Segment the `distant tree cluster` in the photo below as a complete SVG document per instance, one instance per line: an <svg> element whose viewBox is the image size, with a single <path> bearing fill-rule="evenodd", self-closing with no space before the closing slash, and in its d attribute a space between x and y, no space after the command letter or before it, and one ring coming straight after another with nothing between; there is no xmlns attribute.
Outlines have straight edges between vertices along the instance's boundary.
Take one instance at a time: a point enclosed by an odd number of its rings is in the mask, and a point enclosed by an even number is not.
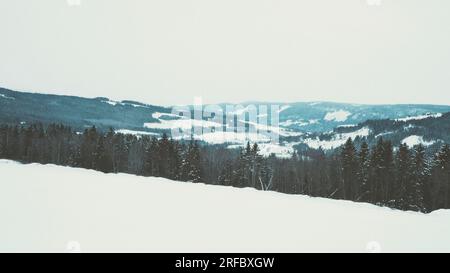
<svg viewBox="0 0 450 273"><path fill-rule="evenodd" d="M273 155L266 157L260 156L258 144L248 144L241 150L231 150L223 146L200 145L195 141L173 141L164 134L161 138L115 133L112 129L106 132L99 131L94 127L87 129L82 133L78 133L63 125L53 124L45 127L39 123L27 126L0 126L0 157L25 162L48 163L96 170L108 173L128 173L146 176L158 176L180 181L199 182L238 187L251 187L261 190L271 190L285 193L366 202L398 209L430 212L434 210L450 208L450 147L444 144L439 152L432 156L427 156L425 147L418 145L411 149L406 144L394 149L391 142L379 138L377 143L371 147L364 141L357 147L350 138L337 152L326 154L320 150L293 154L291 158L277 158Z"/></svg>
<svg viewBox="0 0 450 273"><path fill-rule="evenodd" d="M450 149L449 145L443 145L439 152L433 156L427 156L425 146L418 145L411 149L404 144L395 150L390 141L385 141L380 137L375 145L370 148L364 140L358 150L350 138L335 154L327 155L320 151L305 157L294 154L291 159L277 160L282 162L275 163L274 190L283 192L330 198L372 203L381 206L385 206L402 210L410 210L424 212L429 212L439 209L450 208Z"/></svg>
<svg viewBox="0 0 450 273"><path fill-rule="evenodd" d="M153 176L164 177L175 180L198 182L202 181L202 172L200 158L200 152L198 144L194 141L184 144L171 140L165 135L159 139L146 136L139 137L128 134L115 133L112 129L106 133L102 133L94 127L87 129L81 134L73 131L68 127L62 125L52 124L45 128L40 124L35 124L27 127L17 126L0 126L0 158L4 158L27 162L35 162L45 164L52 164L92 169L107 173L128 173L146 176Z"/></svg>
<svg viewBox="0 0 450 273"><path fill-rule="evenodd" d="M259 149L256 143L251 146L248 142L245 149L240 152L238 157L227 160L218 178L218 184L237 187L251 187L263 190L271 190L273 186L273 168L270 167L268 162L264 157L259 154Z"/></svg>

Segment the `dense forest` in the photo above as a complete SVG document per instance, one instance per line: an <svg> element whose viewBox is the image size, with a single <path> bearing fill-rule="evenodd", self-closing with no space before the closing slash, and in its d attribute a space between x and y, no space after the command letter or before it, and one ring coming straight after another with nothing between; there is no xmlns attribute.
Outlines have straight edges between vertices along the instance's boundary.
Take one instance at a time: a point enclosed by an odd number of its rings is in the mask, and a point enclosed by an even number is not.
<svg viewBox="0 0 450 273"><path fill-rule="evenodd" d="M269 190L292 194L303 194L311 196L365 202L398 209L426 212L444 208L450 208L450 147L444 144L438 153L428 156L424 147L419 145L411 149L404 144L395 149L391 142L378 138L377 143L371 147L363 140L361 144L355 144L350 138L344 146L332 153L327 154L320 150L295 153L288 159L260 156L257 144L248 144L240 150L228 149L224 146L203 145L194 141L173 141L164 134L161 138L115 133L112 129L104 132L93 127L79 133L66 126L58 124L51 124L45 127L41 124L13 126L7 125L0 126L0 158L10 159L27 163L34 162L92 169L108 173L129 173L138 175L163 177L175 180L239 187L251 187L261 190Z"/></svg>

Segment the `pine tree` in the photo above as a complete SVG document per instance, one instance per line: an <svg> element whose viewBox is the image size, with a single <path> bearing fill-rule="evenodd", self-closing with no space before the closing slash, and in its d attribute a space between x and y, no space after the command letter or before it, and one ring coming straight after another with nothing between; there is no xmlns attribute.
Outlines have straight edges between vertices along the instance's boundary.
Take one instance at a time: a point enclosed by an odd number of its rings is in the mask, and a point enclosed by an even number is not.
<svg viewBox="0 0 450 273"><path fill-rule="evenodd" d="M412 191L411 186L411 160L409 148L406 144L401 144L399 150L397 154L396 165L396 178L394 184L392 188L394 192L393 193L394 198L388 201L388 204L392 207L404 210L408 210L411 201L409 197Z"/></svg>
<svg viewBox="0 0 450 273"><path fill-rule="evenodd" d="M200 151L197 141L191 140L187 150L184 155L184 157L182 160L181 172L181 176L184 181L193 182L203 182L203 178L202 174L201 163Z"/></svg>
<svg viewBox="0 0 450 273"><path fill-rule="evenodd" d="M234 185L233 184L233 168L234 168L231 160L227 160L224 165L223 169L222 169L218 178L218 181L219 185L230 186Z"/></svg>
<svg viewBox="0 0 450 273"><path fill-rule="evenodd" d="M169 171L168 178L173 180L177 180L180 179L181 175L181 167L182 163L181 154L181 146L176 142L172 140L170 140L168 154L168 161Z"/></svg>
<svg viewBox="0 0 450 273"><path fill-rule="evenodd" d="M273 186L273 178L274 174L273 170L268 164L267 160L262 160L261 164L260 162L260 167L258 175L258 179L261 185L262 190L272 190ZM297 186L297 182L296 184L294 180L293 182L294 187L293 189L293 193L297 192L296 188Z"/></svg>
<svg viewBox="0 0 450 273"><path fill-rule="evenodd" d="M342 176L342 188L341 186L342 193L341 198L349 200L354 200L356 195L358 195L358 192L356 186L358 167L358 163L356 159L356 149L351 138L349 138L344 145L341 152Z"/></svg>
<svg viewBox="0 0 450 273"><path fill-rule="evenodd" d="M99 137L95 126L94 126L89 129L86 129L83 134L83 138L80 150L80 163L79 165L84 168L90 169L94 168L95 154L96 149L97 147L98 137Z"/></svg>
<svg viewBox="0 0 450 273"><path fill-rule="evenodd" d="M250 167L251 165L251 170L252 186L259 189L266 191L271 189L273 185L273 170L268 166L267 161L263 156L259 154L259 148L256 142L252 147L249 159Z"/></svg>
<svg viewBox="0 0 450 273"><path fill-rule="evenodd" d="M412 172L410 192L408 193L409 209L422 212L426 212L427 210L425 204L425 192L429 192L430 167L427 161L425 152L425 148L422 144L415 146L412 162Z"/></svg>
<svg viewBox="0 0 450 273"><path fill-rule="evenodd" d="M450 208L450 145L444 145L436 156L434 162L433 174L433 178L434 189L433 194L435 199L433 208L437 209L438 208Z"/></svg>
<svg viewBox="0 0 450 273"><path fill-rule="evenodd" d="M113 164L114 173L115 172L125 172L127 171L128 161L128 156L130 147L129 146L124 135L122 134L115 134L112 138L111 149Z"/></svg>
<svg viewBox="0 0 450 273"><path fill-rule="evenodd" d="M94 153L94 157L93 168L102 172L107 173L112 172L113 167L112 166L112 161L110 156L107 152L104 145L104 139L101 135L98 140L96 148Z"/></svg>
<svg viewBox="0 0 450 273"><path fill-rule="evenodd" d="M254 143L248 155L249 161L249 174L250 186L254 188L258 188L263 189L260 173L262 165L262 160L263 162L262 156L259 155L259 148L257 143Z"/></svg>
<svg viewBox="0 0 450 273"><path fill-rule="evenodd" d="M21 150L20 155L21 153L21 158L25 160L25 161L29 161L31 160L32 152L33 131L33 128L30 126L27 128L26 128L23 134L22 142L20 146Z"/></svg>
<svg viewBox="0 0 450 273"><path fill-rule="evenodd" d="M370 151L367 142L364 141L361 145L360 151L358 155L358 178L359 192L359 196L357 196L356 201L369 201L369 198L371 194L370 189L369 180L370 162L369 158L370 154Z"/></svg>
<svg viewBox="0 0 450 273"><path fill-rule="evenodd" d="M169 147L170 145L168 137L166 133L164 133L158 144L158 157L157 161L158 167L158 176L165 177L169 177Z"/></svg>
<svg viewBox="0 0 450 273"><path fill-rule="evenodd" d="M370 164L369 181L370 195L368 201L374 204L381 204L382 198L382 188L381 183L382 185L383 165L383 155L384 145L383 138L380 137L375 147L373 147L370 156Z"/></svg>
<svg viewBox="0 0 450 273"><path fill-rule="evenodd" d="M251 172L250 168L251 162L251 147L249 142L248 142L245 148L240 152L240 156L237 160L237 165L233 176L234 176L233 180L234 184L233 186L238 187L246 187L250 186L251 181L250 180Z"/></svg>
<svg viewBox="0 0 450 273"><path fill-rule="evenodd" d="M145 154L144 174L148 176L159 176L158 161L158 150L159 150L157 138L153 137L148 145L146 149ZM183 178L180 179L183 180Z"/></svg>
<svg viewBox="0 0 450 273"><path fill-rule="evenodd" d="M391 141L386 141L383 143L382 164L383 169L382 176L382 205L388 205L389 201L395 198L394 192L393 187L394 189L394 160L393 147Z"/></svg>
<svg viewBox="0 0 450 273"><path fill-rule="evenodd" d="M303 178L302 189L302 194L307 195L312 195L313 189L312 191L312 186L311 184L309 175L306 173Z"/></svg>
<svg viewBox="0 0 450 273"><path fill-rule="evenodd" d="M20 158L19 151L19 130L17 126L12 127L9 131L8 129L7 138L7 143L6 156L9 158L16 160Z"/></svg>

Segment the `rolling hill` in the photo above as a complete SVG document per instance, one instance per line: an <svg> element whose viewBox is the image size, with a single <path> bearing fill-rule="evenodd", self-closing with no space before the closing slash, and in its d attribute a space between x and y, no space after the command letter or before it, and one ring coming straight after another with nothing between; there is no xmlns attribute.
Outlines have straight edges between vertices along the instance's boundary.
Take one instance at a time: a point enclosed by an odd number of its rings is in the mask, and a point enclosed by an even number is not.
<svg viewBox="0 0 450 273"><path fill-rule="evenodd" d="M274 153L279 156L289 156L297 149L319 149L330 150L340 146L350 137L357 140L364 138L372 145L379 136L392 140L396 146L403 142L413 145L421 143L431 147L439 146L443 143L450 143L450 106L440 105L369 105L322 102L300 102L296 103L273 103L280 106L279 115L279 128L269 128L280 136L280 144L265 143L267 139L261 140L245 133L231 132L226 133L216 132L193 136L208 144L227 144L230 148L241 147L247 140L260 142L263 154L268 155ZM189 128L193 125L200 126L205 130L216 126L218 124L206 119L201 121L182 118L171 113L172 109L133 101L113 101L104 97L90 99L81 97L19 92L0 88L0 123L15 124L27 124L36 122L49 123L62 123L70 126L79 131L94 125L101 130L112 128L121 133L140 134L160 134L165 131L170 133L171 129ZM260 129L259 124L253 124L246 118L246 126ZM251 105L258 107L267 106L271 104L256 102ZM244 111L250 103L242 103Z"/></svg>

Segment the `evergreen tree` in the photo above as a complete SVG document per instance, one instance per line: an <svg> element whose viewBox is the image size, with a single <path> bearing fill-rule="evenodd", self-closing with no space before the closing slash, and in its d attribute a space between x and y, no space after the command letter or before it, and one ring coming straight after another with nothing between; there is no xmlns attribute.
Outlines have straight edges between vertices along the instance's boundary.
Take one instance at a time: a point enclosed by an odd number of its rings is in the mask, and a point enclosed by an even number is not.
<svg viewBox="0 0 450 273"><path fill-rule="evenodd" d="M114 173L121 172L126 172L127 163L128 158L127 157L128 150L127 152L127 147L125 144L125 136L122 134L115 134L113 130L110 130L107 135L106 140L109 153L111 157L112 163L112 168Z"/></svg>
<svg viewBox="0 0 450 273"><path fill-rule="evenodd" d="M8 130L6 143L7 141L6 155L7 157L15 160L20 159L19 152L19 130L17 126L14 126L14 127L9 130Z"/></svg>
<svg viewBox="0 0 450 273"><path fill-rule="evenodd" d="M181 149L180 145L176 142L172 140L171 140L169 144L168 157L168 165L169 169L168 178L173 180L177 180L180 179L181 175L181 167L182 163L181 154ZM201 156L197 155L195 155L199 158Z"/></svg>
<svg viewBox="0 0 450 273"><path fill-rule="evenodd" d="M376 145L372 149L370 156L370 164L369 183L370 193L369 202L376 204L382 204L383 196L383 181L384 163L383 159L384 155L384 142L382 136L378 140Z"/></svg>
<svg viewBox="0 0 450 273"><path fill-rule="evenodd" d="M246 187L250 186L251 170L250 171L251 159L251 154L252 152L251 147L249 142L248 142L245 148L240 152L240 156L237 160L237 166L235 171L233 180L234 184L233 186L238 187Z"/></svg>
<svg viewBox="0 0 450 273"><path fill-rule="evenodd" d="M146 149L145 155L144 174L148 176L159 176L158 159L158 152L159 148L158 145L158 140L154 137L153 137L148 145ZM183 178L180 179L183 180Z"/></svg>
<svg viewBox="0 0 450 273"><path fill-rule="evenodd" d="M234 168L231 160L227 160L218 178L218 181L219 185L230 186L234 185L233 184L233 168Z"/></svg>
<svg viewBox="0 0 450 273"><path fill-rule="evenodd" d="M341 152L342 176L342 183L341 192L342 190L341 198L349 200L354 200L356 195L358 195L356 186L358 167L358 163L356 157L356 149L351 138L349 138L344 145Z"/></svg>
<svg viewBox="0 0 450 273"><path fill-rule="evenodd" d="M371 196L370 201L375 204L382 205L388 205L390 200L393 199L394 173L393 147L390 141L384 141L382 137L380 137L376 145L372 150L370 158L370 178L369 180Z"/></svg>
<svg viewBox="0 0 450 273"><path fill-rule="evenodd" d="M302 189L302 194L307 195L312 195L313 189L312 191L312 187L309 176L306 172L303 178Z"/></svg>
<svg viewBox="0 0 450 273"><path fill-rule="evenodd" d="M112 172L112 162L111 158L109 154L107 154L104 144L104 138L99 136L96 148L94 153L94 157L93 168L102 172L107 173Z"/></svg>
<svg viewBox="0 0 450 273"><path fill-rule="evenodd" d="M422 144L415 146L414 151L412 162L411 189L408 194L408 198L410 206L409 209L422 212L426 212L427 210L425 203L425 196L429 194L429 181L431 176L429 163L427 162L425 148Z"/></svg>
<svg viewBox="0 0 450 273"><path fill-rule="evenodd" d="M436 156L434 161L433 174L433 192L434 200L433 209L442 208L450 208L450 148L448 144L444 145Z"/></svg>
<svg viewBox="0 0 450 273"><path fill-rule="evenodd" d="M181 169L182 177L184 181L195 182L203 182L201 166L201 162L200 153L199 147L196 141L192 140L191 141L185 154L182 163Z"/></svg>
<svg viewBox="0 0 450 273"><path fill-rule="evenodd" d="M158 176L164 177L168 177L169 175L169 155L170 143L168 137L166 133L164 133L158 144L158 157L157 161L158 167Z"/></svg>
<svg viewBox="0 0 450 273"><path fill-rule="evenodd" d="M390 200L395 199L394 188L394 182L395 184L394 175L394 162L393 147L391 141L385 141L383 144L382 162L382 166L383 172L382 171L381 189L382 197L381 201L383 205L388 205Z"/></svg>
<svg viewBox="0 0 450 273"><path fill-rule="evenodd" d="M400 209L405 210L409 209L410 201L409 195L411 194L411 161L410 152L406 144L401 144L399 150L397 154L396 167L396 177L395 182L393 188L394 192L393 194L394 198L388 202L390 206L396 208Z"/></svg>
<svg viewBox="0 0 450 273"><path fill-rule="evenodd" d="M367 142L364 141L361 145L360 151L358 155L358 178L359 192L359 196L357 196L356 201L369 201L369 198L371 194L370 190L369 181L370 161L369 157L370 155L370 151Z"/></svg>
<svg viewBox="0 0 450 273"><path fill-rule="evenodd" d="M98 134L96 129L94 125L93 127L84 131L82 143L80 149L80 162L79 166L84 167L82 168L92 169L94 166L95 156L96 148L97 150Z"/></svg>

